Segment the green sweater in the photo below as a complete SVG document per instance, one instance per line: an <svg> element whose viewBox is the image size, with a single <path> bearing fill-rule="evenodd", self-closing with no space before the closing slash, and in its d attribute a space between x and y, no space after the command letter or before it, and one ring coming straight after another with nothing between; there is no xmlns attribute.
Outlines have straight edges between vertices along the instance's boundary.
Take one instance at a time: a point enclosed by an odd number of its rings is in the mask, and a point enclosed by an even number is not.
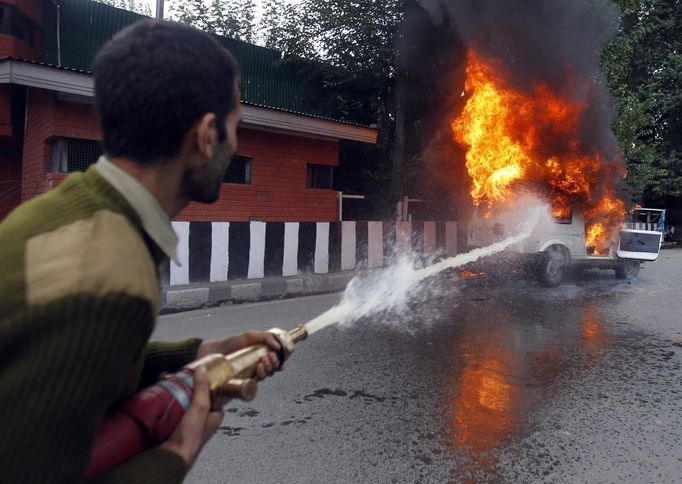
<svg viewBox="0 0 682 484"><path fill-rule="evenodd" d="M159 296L158 268L165 256L143 230L138 215L118 192L92 166L87 172L72 175L58 188L19 207L0 224L0 433L0 481L10 483L79 482L88 463L96 431L113 404L156 380L162 371L175 371L195 358L200 339L177 343L147 343L155 325ZM97 482L181 483L188 469L179 455L156 448L146 452L101 477Z"/></svg>

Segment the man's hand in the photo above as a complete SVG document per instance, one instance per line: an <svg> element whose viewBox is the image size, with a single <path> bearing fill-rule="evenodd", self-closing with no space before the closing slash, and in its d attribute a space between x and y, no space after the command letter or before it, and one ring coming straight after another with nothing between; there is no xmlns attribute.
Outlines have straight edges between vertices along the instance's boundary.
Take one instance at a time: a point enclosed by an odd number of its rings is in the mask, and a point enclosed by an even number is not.
<svg viewBox="0 0 682 484"><path fill-rule="evenodd" d="M223 418L223 411L211 411L211 405L209 385L205 367L202 366L195 371L194 376L195 385L192 403L172 435L159 447L176 453L181 456L186 463L191 468L204 445L216 432Z"/></svg>
<svg viewBox="0 0 682 484"><path fill-rule="evenodd" d="M197 352L197 358L201 358L207 355L216 353L225 354L229 354L246 347L258 344L265 344L274 351L262 358L256 368L256 379L261 380L277 371L281 369L281 363L277 354L281 349L281 345L272 333L265 331L250 331L235 336L221 339L203 341L200 345Z"/></svg>
<svg viewBox="0 0 682 484"><path fill-rule="evenodd" d="M194 374L195 386L192 402L188 410L169 439L159 447L176 453L182 457L190 468L193 465L203 446L214 434L222 421L223 411L211 411L211 406L209 386L205 368L200 366ZM261 380L279 370L281 366L277 353L281 350L281 346L273 334L269 332L259 331L250 331L236 336L220 339L203 341L200 345L197 352L197 359L213 353L229 354L246 347L258 344L264 344L274 350L260 360L256 370L256 378Z"/></svg>

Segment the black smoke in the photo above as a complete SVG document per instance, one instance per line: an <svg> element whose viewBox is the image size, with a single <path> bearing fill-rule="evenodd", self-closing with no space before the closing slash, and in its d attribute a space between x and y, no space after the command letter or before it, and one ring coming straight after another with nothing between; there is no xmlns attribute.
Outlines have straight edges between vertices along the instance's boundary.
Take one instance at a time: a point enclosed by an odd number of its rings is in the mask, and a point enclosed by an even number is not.
<svg viewBox="0 0 682 484"><path fill-rule="evenodd" d="M482 57L501 59L508 75L507 80L511 88L530 93L538 83L546 84L556 94L586 106L579 127L580 150L583 155L599 154L605 161L601 183L605 187L614 187L623 173L621 152L611 126L615 112L600 68L603 49L606 43L614 37L619 27L619 11L609 0L419 0L419 8L406 16L399 45L401 66L420 87L420 96L437 100L435 108L422 113L431 125L440 124L441 130L438 136L445 137L444 128L449 129L449 122L463 106L459 98L463 88L465 51L473 46ZM440 74L423 67L441 66ZM427 152L433 139L423 140Z"/></svg>

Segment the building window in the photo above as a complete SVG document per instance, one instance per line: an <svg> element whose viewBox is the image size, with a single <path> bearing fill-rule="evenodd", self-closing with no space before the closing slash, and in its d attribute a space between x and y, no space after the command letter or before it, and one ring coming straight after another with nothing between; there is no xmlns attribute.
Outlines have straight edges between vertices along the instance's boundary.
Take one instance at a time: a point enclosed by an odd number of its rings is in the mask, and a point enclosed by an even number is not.
<svg viewBox="0 0 682 484"><path fill-rule="evenodd" d="M95 163L102 154L102 150L100 142L96 140L88 140L65 138L58 138L51 141L51 148L50 171L60 173L67 173L79 171L85 171L91 165Z"/></svg>
<svg viewBox="0 0 682 484"><path fill-rule="evenodd" d="M0 33L15 37L31 47L35 47L35 37L36 27L23 13L14 7L7 5L0 5Z"/></svg>
<svg viewBox="0 0 682 484"><path fill-rule="evenodd" d="M308 164L307 167L307 188L321 189L325 189L329 190L333 189L333 181L334 167L326 165Z"/></svg>
<svg viewBox="0 0 682 484"><path fill-rule="evenodd" d="M251 184L251 171L252 159L250 158L238 156L233 156L228 169L225 175L224 183L237 184L244 184L248 185Z"/></svg>

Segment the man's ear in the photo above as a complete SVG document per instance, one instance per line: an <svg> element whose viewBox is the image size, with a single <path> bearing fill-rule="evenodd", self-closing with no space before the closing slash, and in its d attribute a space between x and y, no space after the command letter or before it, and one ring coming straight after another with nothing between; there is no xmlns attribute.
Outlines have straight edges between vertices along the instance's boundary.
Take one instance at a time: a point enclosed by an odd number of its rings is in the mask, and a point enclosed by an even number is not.
<svg viewBox="0 0 682 484"><path fill-rule="evenodd" d="M196 146L199 153L206 158L212 158L218 141L216 121L217 121L216 115L213 113L205 113L199 120L196 125Z"/></svg>

